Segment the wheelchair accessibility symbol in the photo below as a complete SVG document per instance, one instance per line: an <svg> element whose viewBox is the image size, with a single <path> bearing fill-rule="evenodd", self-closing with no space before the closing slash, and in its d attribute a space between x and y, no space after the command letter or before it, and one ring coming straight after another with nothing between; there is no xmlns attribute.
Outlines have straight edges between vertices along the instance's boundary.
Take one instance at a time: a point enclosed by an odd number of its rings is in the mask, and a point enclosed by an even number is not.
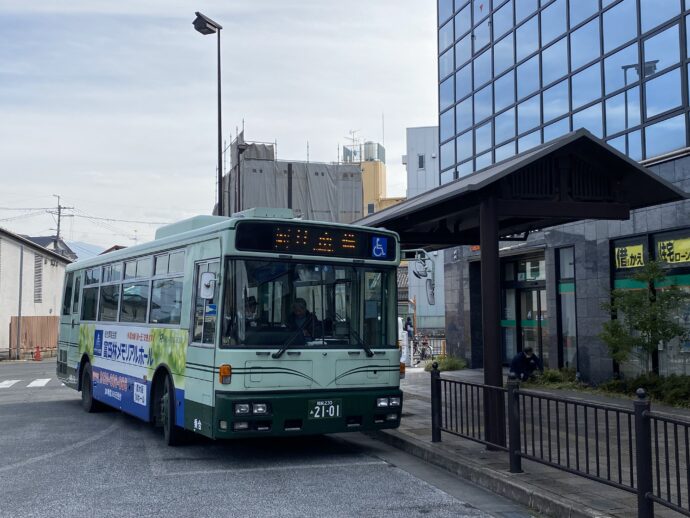
<svg viewBox="0 0 690 518"><path fill-rule="evenodd" d="M385 258L387 255L387 237L378 237L374 236L376 237L372 237L372 250L371 255L375 258Z"/></svg>

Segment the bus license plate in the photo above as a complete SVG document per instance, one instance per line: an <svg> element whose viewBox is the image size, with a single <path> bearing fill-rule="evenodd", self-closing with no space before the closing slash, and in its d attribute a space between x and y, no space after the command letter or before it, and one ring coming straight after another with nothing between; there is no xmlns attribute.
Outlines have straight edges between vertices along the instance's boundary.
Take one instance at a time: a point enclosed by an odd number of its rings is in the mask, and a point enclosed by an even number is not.
<svg viewBox="0 0 690 518"><path fill-rule="evenodd" d="M332 400L309 400L308 405L308 419L325 419L338 418L342 417L342 399L334 399Z"/></svg>

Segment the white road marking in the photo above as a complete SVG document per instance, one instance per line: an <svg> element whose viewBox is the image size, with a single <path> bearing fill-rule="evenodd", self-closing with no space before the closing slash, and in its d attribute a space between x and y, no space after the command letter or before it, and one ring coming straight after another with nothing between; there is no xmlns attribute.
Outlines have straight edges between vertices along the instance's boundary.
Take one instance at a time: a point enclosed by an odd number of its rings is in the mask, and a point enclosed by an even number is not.
<svg viewBox="0 0 690 518"><path fill-rule="evenodd" d="M340 463L304 464L300 465L271 466L252 468L238 468L201 470L189 471L167 472L160 471L155 475L163 477L172 476L201 475L227 473L234 474L254 472L277 471L289 471L303 469L326 469L344 467L353 467L380 465L379 466L388 464L384 461L364 461L362 462Z"/></svg>
<svg viewBox="0 0 690 518"><path fill-rule="evenodd" d="M0 383L0 389L12 387L12 386L22 380L6 380L1 382Z"/></svg>
<svg viewBox="0 0 690 518"><path fill-rule="evenodd" d="M38 387L42 387L46 385L51 379L52 378L49 378L45 379L36 379L30 383L27 387L27 388Z"/></svg>

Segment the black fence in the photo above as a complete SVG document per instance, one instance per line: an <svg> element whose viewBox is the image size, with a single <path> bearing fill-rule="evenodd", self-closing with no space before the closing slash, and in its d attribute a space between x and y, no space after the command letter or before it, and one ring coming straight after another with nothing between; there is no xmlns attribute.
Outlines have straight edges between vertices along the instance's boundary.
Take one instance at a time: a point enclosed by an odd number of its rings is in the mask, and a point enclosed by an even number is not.
<svg viewBox="0 0 690 518"><path fill-rule="evenodd" d="M517 381L509 380L506 388L442 378L434 368L431 378L432 410L432 441L439 442L442 431L487 445L490 449L508 451L511 472L522 472L522 459L528 459L636 494L638 503L638 516L646 518L654 515L654 502L690 517L690 420L682 420L652 411L645 392L640 389L633 408L572 399L520 388ZM500 433L487 433L486 408L496 413L489 422L499 423Z"/></svg>

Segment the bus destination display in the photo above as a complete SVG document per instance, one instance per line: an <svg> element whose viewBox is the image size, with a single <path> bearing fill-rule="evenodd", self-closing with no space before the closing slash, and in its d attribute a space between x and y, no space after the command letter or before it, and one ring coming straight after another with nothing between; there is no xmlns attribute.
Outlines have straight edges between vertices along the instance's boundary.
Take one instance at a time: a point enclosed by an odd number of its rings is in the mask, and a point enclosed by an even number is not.
<svg viewBox="0 0 690 518"><path fill-rule="evenodd" d="M395 260L396 256L395 240L390 236L363 231L333 227L306 225L299 225L287 223L241 222L237 226L236 246L238 250L305 255L314 255L366 259Z"/></svg>

